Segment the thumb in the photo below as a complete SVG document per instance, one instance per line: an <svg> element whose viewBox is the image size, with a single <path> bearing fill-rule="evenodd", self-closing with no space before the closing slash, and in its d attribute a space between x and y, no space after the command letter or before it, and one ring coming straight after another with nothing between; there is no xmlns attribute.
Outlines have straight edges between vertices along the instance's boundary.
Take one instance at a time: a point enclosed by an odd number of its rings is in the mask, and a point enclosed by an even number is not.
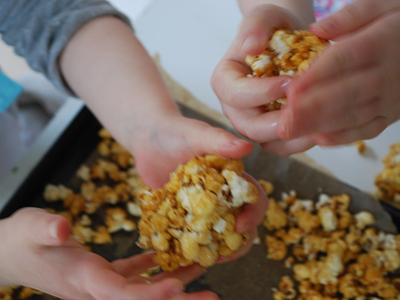
<svg viewBox="0 0 400 300"><path fill-rule="evenodd" d="M12 218L16 219L16 224L20 229L19 231L25 236L25 240L41 246L56 246L64 244L70 236L71 226L69 222L65 217L51 213L39 208L23 208L15 213Z"/></svg>
<svg viewBox="0 0 400 300"><path fill-rule="evenodd" d="M239 52L242 57L249 55L256 55L261 53L266 47L274 29L279 28L299 28L300 26L299 20L292 14L280 7L273 5L262 5L264 6L259 6L245 15L239 29L239 33L237 37L237 41L239 46Z"/></svg>
<svg viewBox="0 0 400 300"><path fill-rule="evenodd" d="M241 158L251 153L253 146L249 141L239 138L232 134L220 128L216 128L211 126L206 128L199 132L200 135L194 136L193 144L193 149L197 149L198 155L209 154L216 154L227 158L231 158L236 159Z"/></svg>

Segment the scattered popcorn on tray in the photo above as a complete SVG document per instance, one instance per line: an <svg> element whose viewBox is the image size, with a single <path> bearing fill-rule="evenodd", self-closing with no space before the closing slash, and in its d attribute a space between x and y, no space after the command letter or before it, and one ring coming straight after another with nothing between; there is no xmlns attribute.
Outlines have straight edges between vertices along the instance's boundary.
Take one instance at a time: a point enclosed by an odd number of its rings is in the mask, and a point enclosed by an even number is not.
<svg viewBox="0 0 400 300"><path fill-rule="evenodd" d="M375 180L376 190L376 194L379 199L385 201L390 202L400 207L400 142L397 143L392 145L391 144L389 153L382 159L384 166L381 172L376 176Z"/></svg>
<svg viewBox="0 0 400 300"><path fill-rule="evenodd" d="M99 133L103 140L98 144L97 151L100 156L91 163L85 163L76 171L76 177L81 182L78 192L63 185L48 184L45 188L44 195L45 200L53 204L61 203L65 210L59 211L48 207L48 211L65 216L72 223L72 234L78 242L90 250L90 244L108 244L113 242L112 234L121 231L133 231L137 228L136 223L131 217L138 217L140 210L136 194L144 190L145 186L134 168L134 159L121 145L114 141L109 132L102 128ZM96 220L101 216L101 223L92 220L97 213Z"/></svg>
<svg viewBox="0 0 400 300"><path fill-rule="evenodd" d="M358 300L381 299L400 299L400 279L393 276L400 271L400 236L379 231L372 227L375 222L374 216L369 211L363 211L353 214L348 211L351 199L347 194L331 196L321 194L317 202L298 199L295 193L284 194L280 201L270 198L269 208L266 214L264 225L268 231L265 239L267 250L267 259L282 260L285 266L293 271L293 278L286 276L282 277L279 286L273 289L274 300L293 299L305 300L314 299L328 300L351 299Z"/></svg>
<svg viewBox="0 0 400 300"><path fill-rule="evenodd" d="M235 232L235 218L243 204L257 202L258 194L256 187L241 176L244 166L241 160L234 160L211 155L192 158L187 164L179 166L175 172L170 175L170 180L162 189L156 190L150 189L139 195L141 203L142 216L139 222L140 239L138 245L144 249L156 249L154 260L166 271L171 271L181 267L197 263L204 267L209 267L214 265L219 255L229 256L247 241L248 235Z"/></svg>
<svg viewBox="0 0 400 300"><path fill-rule="evenodd" d="M265 51L258 55L254 56L247 56L245 60L247 64L251 67L252 73L249 77L267 77L283 75L295 76L308 68L310 62L326 48L329 42L319 38L308 31L300 30L291 31L284 29L278 29L272 36L269 45ZM266 107L268 111L278 110L286 103L287 99L283 98L270 103Z"/></svg>

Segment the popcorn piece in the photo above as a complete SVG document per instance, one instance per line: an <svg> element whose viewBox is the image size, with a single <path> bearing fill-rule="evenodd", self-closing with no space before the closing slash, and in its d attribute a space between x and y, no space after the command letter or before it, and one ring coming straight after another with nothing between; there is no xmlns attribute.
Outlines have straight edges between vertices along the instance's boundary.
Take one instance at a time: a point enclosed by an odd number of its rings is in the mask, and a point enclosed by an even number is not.
<svg viewBox="0 0 400 300"><path fill-rule="evenodd" d="M261 179L259 180L258 181L259 185L260 184L267 196L269 196L273 193L274 189L274 187L272 183L268 181Z"/></svg>
<svg viewBox="0 0 400 300"><path fill-rule="evenodd" d="M108 208L106 211L107 217L106 215L105 223L107 226L109 232L112 233L122 230L127 231L132 231L136 229L136 223L132 220L128 219L126 211L119 207L115 207L117 208Z"/></svg>
<svg viewBox="0 0 400 300"><path fill-rule="evenodd" d="M82 165L77 171L77 173L76 173L79 178L86 182L90 181L91 178L90 169L88 166L84 165Z"/></svg>
<svg viewBox="0 0 400 300"><path fill-rule="evenodd" d="M269 198L269 208L266 212L266 217L264 221L264 224L266 228L270 230L279 229L286 226L288 224L288 220L287 216L285 212L276 202L273 198Z"/></svg>
<svg viewBox="0 0 400 300"><path fill-rule="evenodd" d="M400 204L400 142L397 143L392 145L391 144L389 153L382 159L384 166L381 172L376 176L375 180L375 184L377 188L376 193L377 197L381 200L391 202L398 205Z"/></svg>
<svg viewBox="0 0 400 300"><path fill-rule="evenodd" d="M139 204L135 202L132 201L127 203L127 209L129 213L133 216L137 217L141 217L142 216L142 212Z"/></svg>
<svg viewBox="0 0 400 300"><path fill-rule="evenodd" d="M240 234L235 232L235 219L242 205L246 203L254 203L258 198L257 188L240 176L244 170L243 163L239 160L234 160L211 155L192 158L186 165L179 166L175 172L171 174L170 180L163 189L155 190L148 190L138 195L141 203L142 218L139 222L140 237L138 242L139 246L145 249L153 248L157 250L154 260L161 265L163 270L171 271L179 267L198 263L204 267L209 267L214 264L219 255L230 255L240 247L248 238L248 234Z"/></svg>
<svg viewBox="0 0 400 300"><path fill-rule="evenodd" d="M43 195L46 201L51 202L57 201L59 200L63 200L67 198L67 196L73 194L73 191L63 185L58 185L58 186L51 184L47 184L45 188L44 195Z"/></svg>
<svg viewBox="0 0 400 300"><path fill-rule="evenodd" d="M112 243L112 238L108 231L107 227L102 225L100 225L99 227L98 225L97 231L94 233L93 238L93 243L98 244L103 244Z"/></svg>
<svg viewBox="0 0 400 300"><path fill-rule="evenodd" d="M354 215L354 217L356 221L356 227L360 229L364 229L366 227L375 223L375 219L371 212L363 211Z"/></svg>
<svg viewBox="0 0 400 300"><path fill-rule="evenodd" d="M287 253L287 248L284 242L272 236L266 235L267 256L267 258L275 260L281 260L285 258Z"/></svg>
<svg viewBox="0 0 400 300"><path fill-rule="evenodd" d="M257 56L247 56L245 62L252 68L252 74L248 77L267 77L283 75L295 76L308 68L310 62L318 56L328 45L328 41L319 38L308 31L298 30L291 32L285 29L281 29L274 32L268 45L267 49ZM268 104L265 108L269 111L280 109L282 105L286 103L287 99L283 98Z"/></svg>
<svg viewBox="0 0 400 300"><path fill-rule="evenodd" d="M353 145L357 147L358 151L360 154L364 154L367 148L366 143L363 141L359 141L352 143L355 144Z"/></svg>

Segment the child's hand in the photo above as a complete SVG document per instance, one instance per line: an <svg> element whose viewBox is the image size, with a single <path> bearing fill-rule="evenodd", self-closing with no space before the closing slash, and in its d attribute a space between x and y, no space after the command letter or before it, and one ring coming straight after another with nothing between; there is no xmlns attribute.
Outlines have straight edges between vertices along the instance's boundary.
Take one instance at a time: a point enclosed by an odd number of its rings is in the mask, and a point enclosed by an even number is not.
<svg viewBox="0 0 400 300"><path fill-rule="evenodd" d="M294 152L298 152L308 149L314 145L308 137L303 137L282 141L277 132L277 125L281 115L281 111L265 112L264 105L285 96L287 87L292 77L282 76L263 78L247 78L246 75L251 73L249 68L244 62L246 55L255 55L261 53L266 47L273 30L277 28L283 28L295 29L304 27L294 15L288 11L273 5L264 5L246 14L241 25L239 33L232 45L214 71L211 82L214 90L219 98L224 114L228 117L235 128L239 133L255 142L260 143L264 149L282 155L288 155Z"/></svg>
<svg viewBox="0 0 400 300"><path fill-rule="evenodd" d="M278 128L279 135L284 139L294 139L310 135L315 143L322 145L329 145L346 144L359 140L373 138L383 131L386 127L400 118L400 2L396 0L391 1L359 0L347 6L337 13L328 18L310 26L311 31L322 38L334 40L336 43L320 56L301 77L294 79L288 88L288 97L289 105L282 113Z"/></svg>
<svg viewBox="0 0 400 300"><path fill-rule="evenodd" d="M172 273L162 273L151 278L145 278L138 275L154 265L149 255L139 255L126 259L117 260L111 263L99 256L86 250L74 240L70 234L70 225L66 218L35 208L23 208L9 218L0 221L0 235L2 239L0 246L1 261L0 268L0 285L22 285L31 287L64 299L96 300L107 299L141 299L145 300L190 299L194 300L207 299L219 299L214 293L206 291L189 295L183 292L184 284L193 280L203 274L204 270L196 265L178 270Z"/></svg>
<svg viewBox="0 0 400 300"><path fill-rule="evenodd" d="M252 149L252 144L233 135L221 129L213 127L197 120L185 118L179 114L175 113L158 118L162 124L158 125L150 125L155 129L148 132L148 138L141 140L140 153L134 153L137 171L145 183L153 188L159 188L169 180L169 174L175 170L179 164L183 164L190 160L194 156L210 154L218 154L225 157L232 158L240 158L248 154ZM251 232L251 237L248 244L240 249L236 254L228 259L233 259L243 255L249 251L252 245L252 241L256 235L256 226L261 223L267 206L267 198L264 192L255 179L244 173L248 181L252 182L257 188L260 196L258 201L253 204L246 205L242 213L238 215L236 231L241 232Z"/></svg>

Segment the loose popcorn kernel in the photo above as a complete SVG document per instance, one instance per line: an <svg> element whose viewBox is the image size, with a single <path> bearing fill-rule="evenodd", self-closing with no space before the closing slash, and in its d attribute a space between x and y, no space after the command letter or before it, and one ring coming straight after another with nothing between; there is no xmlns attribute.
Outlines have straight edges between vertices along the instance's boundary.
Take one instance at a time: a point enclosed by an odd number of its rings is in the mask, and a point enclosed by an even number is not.
<svg viewBox="0 0 400 300"><path fill-rule="evenodd" d="M267 196L269 196L273 193L274 189L274 187L272 183L268 181L261 179L259 180L258 181L259 185L260 184L264 191Z"/></svg>
<svg viewBox="0 0 400 300"><path fill-rule="evenodd" d="M270 40L268 47L261 54L254 56L246 56L245 61L251 69L253 73L247 77L267 77L283 75L295 76L308 68L310 62L316 58L327 46L329 42L319 38L308 31L300 30L291 31L284 29L280 29L275 31ZM286 104L287 99L283 98L270 103L266 107L267 111L279 110L282 105Z"/></svg>
<svg viewBox="0 0 400 300"><path fill-rule="evenodd" d="M287 253L287 248L284 242L272 236L267 235L265 240L267 248L267 257L270 259L276 260L280 260L284 259Z"/></svg>
<svg viewBox="0 0 400 300"><path fill-rule="evenodd" d="M352 143L355 144L353 145L357 147L358 151L360 154L364 154L367 148L366 143L363 141L359 141Z"/></svg>
<svg viewBox="0 0 400 300"><path fill-rule="evenodd" d="M377 197L381 200L391 202L395 204L400 205L400 142L390 145L390 150L388 154L382 159L384 166L382 170L375 178L375 184L377 188L376 193Z"/></svg>
<svg viewBox="0 0 400 300"><path fill-rule="evenodd" d="M113 233L121 230L128 231L132 231L136 229L136 223L132 220L128 219L126 211L119 207L114 207L116 208L108 208L106 211L107 217L106 215L105 223L108 229L108 232Z"/></svg>
<svg viewBox="0 0 400 300"><path fill-rule="evenodd" d="M58 186L51 184L47 184L43 195L44 199L49 202L55 202L53 201L63 200L69 195L73 194L72 190L62 185L58 185Z"/></svg>
<svg viewBox="0 0 400 300"><path fill-rule="evenodd" d="M138 195L140 201L142 216L138 225L140 233L140 237L137 244L144 249L152 248L156 250L154 261L160 264L163 270L171 271L182 266L186 266L197 263L206 268L214 265L219 255L229 256L248 240L248 234L240 234L235 231L236 217L245 203L254 203L258 198L258 193L256 187L240 176L244 170L243 161L223 158L215 155L193 157L187 164L179 166L175 172L170 175L170 180L162 189L156 190L149 189Z"/></svg>
<svg viewBox="0 0 400 300"><path fill-rule="evenodd" d="M102 225L101 225L97 227L97 231L94 232L93 238L92 242L96 244L103 244L112 243L112 238L108 231L107 227Z"/></svg>

